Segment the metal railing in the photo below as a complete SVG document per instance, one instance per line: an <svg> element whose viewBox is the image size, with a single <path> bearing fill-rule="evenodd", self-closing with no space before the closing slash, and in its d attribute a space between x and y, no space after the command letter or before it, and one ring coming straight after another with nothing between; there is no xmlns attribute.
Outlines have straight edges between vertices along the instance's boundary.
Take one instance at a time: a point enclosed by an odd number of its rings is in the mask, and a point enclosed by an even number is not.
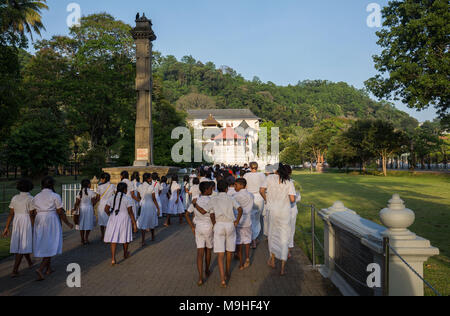
<svg viewBox="0 0 450 316"><path fill-rule="evenodd" d="M402 257L398 253L390 244L390 241L388 237L383 237L383 254L382 254L384 261L383 290L383 296L389 296L390 294L389 289L390 265L391 251L396 256L429 288L438 296L443 296L427 281ZM300 206L311 210L311 253L312 269L316 271L319 267L316 262L316 243L321 249L325 257L343 272L344 274L355 282L365 287L370 288L368 285L355 278L342 267L332 258L326 253L323 245L316 234L316 214L317 212L314 204L308 205L299 203ZM305 232L301 231L299 232L305 235L310 235Z"/></svg>

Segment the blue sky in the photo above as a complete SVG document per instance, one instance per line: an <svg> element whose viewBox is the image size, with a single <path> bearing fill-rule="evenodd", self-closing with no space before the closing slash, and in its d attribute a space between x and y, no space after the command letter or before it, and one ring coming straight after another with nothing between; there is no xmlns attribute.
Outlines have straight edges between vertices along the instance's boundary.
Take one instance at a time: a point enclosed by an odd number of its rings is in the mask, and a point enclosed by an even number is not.
<svg viewBox="0 0 450 316"><path fill-rule="evenodd" d="M375 33L378 29L368 27L366 21L369 14L366 9L369 4L375 2L382 6L387 4L388 0L189 0L94 0L47 0L50 10L43 13L43 20L47 30L42 35L44 39L56 35L68 34L68 27L66 21L68 15L67 6L74 2L80 5L82 15L107 11L116 18L133 25L136 12L145 12L147 16L152 19L158 39L155 43L155 49L166 55L170 54L180 58L186 55L191 55L202 62L213 61L217 66L226 65L231 67L248 79L258 76L263 81L271 81L279 85L296 84L299 80L316 79L346 82L358 88L363 88L364 81L375 74L371 56L380 52ZM401 103L395 103L398 108L407 112L421 121L433 119L436 113L433 109L421 112L409 109Z"/></svg>

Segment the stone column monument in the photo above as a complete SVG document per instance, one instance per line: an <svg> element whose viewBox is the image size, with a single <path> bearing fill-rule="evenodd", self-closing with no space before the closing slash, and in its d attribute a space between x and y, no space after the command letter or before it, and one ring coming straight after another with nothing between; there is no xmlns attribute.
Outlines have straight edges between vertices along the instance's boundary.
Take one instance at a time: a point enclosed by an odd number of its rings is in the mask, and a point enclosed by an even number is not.
<svg viewBox="0 0 450 316"><path fill-rule="evenodd" d="M142 18L138 13L136 16L136 26L131 32L136 44L136 87L137 95L136 114L135 137L135 158L133 166L129 167L106 168L102 170L111 175L111 182L117 184L120 180L120 173L123 171L128 171L130 175L134 172L139 172L141 177L145 173L151 173L156 172L160 176L176 174L179 168L173 167L164 167L154 166L153 153L154 155L153 140L152 109L152 41L156 40L156 36L152 29L152 22L143 14Z"/></svg>
<svg viewBox="0 0 450 316"><path fill-rule="evenodd" d="M153 165L153 146L152 101L152 95L151 91L152 85L152 41L156 40L156 36L152 29L152 22L143 15L141 18L138 13L136 20L136 27L131 31L136 44L136 87L137 95L136 116L135 139L135 159L134 166L146 166Z"/></svg>

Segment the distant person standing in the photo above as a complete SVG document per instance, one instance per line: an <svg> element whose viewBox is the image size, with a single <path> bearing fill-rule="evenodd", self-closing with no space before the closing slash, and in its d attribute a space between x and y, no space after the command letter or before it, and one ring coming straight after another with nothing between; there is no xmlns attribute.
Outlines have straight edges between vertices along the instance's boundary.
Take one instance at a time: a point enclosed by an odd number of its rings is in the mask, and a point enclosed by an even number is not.
<svg viewBox="0 0 450 316"><path fill-rule="evenodd" d="M190 180L189 176L185 175L183 179L182 196L182 200L185 213L186 212L189 206L190 202L189 192L190 188ZM183 214L184 216L184 213Z"/></svg>
<svg viewBox="0 0 450 316"><path fill-rule="evenodd" d="M129 180L129 174L126 170L121 173L121 182L125 183L127 186L127 195L133 202L133 213L135 218L139 217L138 216L139 208L138 210L139 201L137 197L137 188L134 183L135 182Z"/></svg>
<svg viewBox="0 0 450 316"><path fill-rule="evenodd" d="M251 218L252 226L252 247L254 250L257 246L257 240L261 233L261 215L263 214L264 206L264 200L260 193L262 185L265 181L266 177L264 173L258 171L258 165L255 161L250 164L250 172L245 174L244 178L247 182L247 188L248 192L252 193L254 197L254 205ZM267 220L265 217L265 223Z"/></svg>
<svg viewBox="0 0 450 316"><path fill-rule="evenodd" d="M81 184L82 188L77 196L75 206L74 208L79 215L79 227L81 239L81 243L84 245L89 245L89 237L90 233L93 229L95 224L95 220L94 207L100 198L98 194L90 189L91 188L91 184L90 180L84 179Z"/></svg>
<svg viewBox="0 0 450 316"><path fill-rule="evenodd" d="M135 195L137 198L138 190L139 186L143 183L141 183L140 173L136 171L137 172L133 172L131 176L131 181L133 185L133 187L135 191ZM140 209L140 202L136 199L132 197L135 202L136 207L135 210L135 218L137 219L138 215L139 217Z"/></svg>
<svg viewBox="0 0 450 316"><path fill-rule="evenodd" d="M42 262L39 268L36 272L38 276L38 281L44 280L44 274L49 275L53 272L51 268L51 258L62 253L63 239L61 222L64 222L71 230L74 226L67 220L63 206L62 201L60 196L54 192L54 186L55 182L52 177L45 177L42 181L42 191L33 198L32 203L32 209L35 210L33 216L35 214L33 240L33 250L35 258L43 258Z"/></svg>
<svg viewBox="0 0 450 316"><path fill-rule="evenodd" d="M24 255L30 268L33 266L31 255L33 251L33 232L31 215L33 211L32 201L33 197L30 193L33 188L33 185L31 181L27 179L22 179L17 184L17 189L21 193L14 196L11 201L9 206L10 212L6 223L6 227L2 234L5 239L9 234L11 221L13 225L10 246L10 253L15 255L15 260L12 277L16 277L19 276L19 268Z"/></svg>
<svg viewBox="0 0 450 316"><path fill-rule="evenodd" d="M107 201L115 194L116 186L110 183L110 175L107 173L103 173L100 178L100 184L98 185L97 192L100 198L97 208L98 222L99 227L100 225L101 235L101 239L103 242L107 224L110 217L105 213L105 209Z"/></svg>
<svg viewBox="0 0 450 316"><path fill-rule="evenodd" d="M289 247L291 232L291 221L292 205L296 200L296 193L294 185L290 180L289 172L286 167L280 163L277 174L271 175L267 177L265 182L262 187L262 195L267 204L267 208L269 212L270 219L269 234L269 249L271 258L268 263L274 270L276 267L275 259L281 260L281 276L286 275L285 268L289 253Z"/></svg>
<svg viewBox="0 0 450 316"><path fill-rule="evenodd" d="M169 192L170 198L169 200L168 211L167 219L165 225L167 227L171 224L170 222L171 216L178 215L179 215L180 219L180 225L182 222L182 217L185 212L183 202L182 204L181 197L181 187L178 183L178 177L177 175L173 175L171 181Z"/></svg>
<svg viewBox="0 0 450 316"><path fill-rule="evenodd" d="M157 173L153 173L152 176L152 186L153 186L156 197L157 203L159 207L160 212L158 218L161 218L163 215L162 203L160 195L161 195L162 191L161 182L160 184L160 179ZM159 221L157 220L156 226L158 226L159 225Z"/></svg>
<svg viewBox="0 0 450 316"><path fill-rule="evenodd" d="M290 249L288 258L291 258L291 249L293 249L295 245L294 243L294 239L296 230L296 225L298 213L298 210L297 203L300 203L301 199L301 195L298 191L296 194L296 199L294 203L292 203L291 221L290 226L291 224L291 231L289 249ZM292 178L292 168L288 165L286 165L287 170L290 178L291 176ZM294 180L290 180L295 186Z"/></svg>
<svg viewBox="0 0 450 316"><path fill-rule="evenodd" d="M168 211L169 198L168 195L169 190L169 186L167 182L167 178L166 176L162 176L161 179L161 184L160 182L161 190L160 197L162 209L162 216L167 215Z"/></svg>

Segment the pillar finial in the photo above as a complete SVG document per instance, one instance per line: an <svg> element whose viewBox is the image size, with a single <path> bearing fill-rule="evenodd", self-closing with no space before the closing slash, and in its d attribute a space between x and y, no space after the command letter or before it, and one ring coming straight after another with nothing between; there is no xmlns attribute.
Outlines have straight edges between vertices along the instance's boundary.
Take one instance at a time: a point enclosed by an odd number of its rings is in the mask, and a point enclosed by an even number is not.
<svg viewBox="0 0 450 316"><path fill-rule="evenodd" d="M382 222L388 229L385 234L394 239L413 239L417 236L411 232L407 229L415 222L415 213L411 210L406 208L404 202L398 194L394 194L392 198L389 202L388 207L384 209L380 212L380 218Z"/></svg>

